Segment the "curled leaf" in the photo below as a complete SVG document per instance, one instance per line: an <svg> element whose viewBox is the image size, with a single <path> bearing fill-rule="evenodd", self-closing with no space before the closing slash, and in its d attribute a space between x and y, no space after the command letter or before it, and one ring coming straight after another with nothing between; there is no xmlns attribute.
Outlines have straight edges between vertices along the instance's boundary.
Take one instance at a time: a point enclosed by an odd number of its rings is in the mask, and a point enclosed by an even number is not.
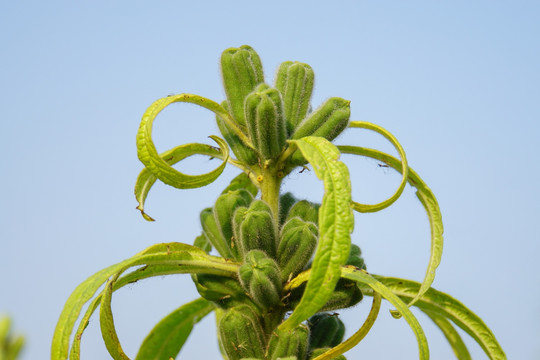
<svg viewBox="0 0 540 360"><path fill-rule="evenodd" d="M429 289L435 277L435 272L440 263L443 249L443 225L441 212L437 201L433 193L420 177L413 169L409 168L407 181L413 186L417 188L416 194L423 206L429 218L431 233L431 241L430 258L424 279L417 295L411 301L410 306ZM402 171L402 164L399 160L388 154L372 149L353 146L338 146L339 150L344 153L366 156L379 160L387 164L398 172ZM393 315L399 317L399 314L394 312Z"/></svg>
<svg viewBox="0 0 540 360"><path fill-rule="evenodd" d="M356 128L362 128L374 131L380 134L390 141L400 155L401 159L401 166L402 180L396 192L389 198L377 204L369 205L353 202L353 209L359 212L363 213L380 211L394 203L401 195L407 183L408 175L408 164L404 150L396 138L389 132L385 129L377 125L367 122L354 121L349 124L349 127Z"/></svg>
<svg viewBox="0 0 540 360"><path fill-rule="evenodd" d="M221 158L223 157L223 153L210 145L197 143L191 143L176 147L163 153L159 154L160 158L164 160L168 165L173 165L190 156L198 154ZM149 192L157 178L151 171L146 168L144 168L140 173L137 179L135 187L135 196L138 203L137 209L141 211L143 218L148 221L153 221L155 220L144 212L144 203ZM217 137L211 137L223 147L223 142L219 142Z"/></svg>
<svg viewBox="0 0 540 360"><path fill-rule="evenodd" d="M232 122L228 113L218 104L208 99L196 95L182 94L160 99L154 102L146 111L143 116L137 135L137 144L138 156L140 160L151 173L160 180L167 184L180 189L187 189L201 187L207 185L215 180L223 171L229 156L229 150L225 141L217 136L211 136L212 139L217 142L221 149L223 163L216 169L206 174L198 175L186 175L173 168L170 164L159 155L152 140L152 129L153 121L160 111L170 104L176 102L184 102L195 103L212 111L223 118Z"/></svg>

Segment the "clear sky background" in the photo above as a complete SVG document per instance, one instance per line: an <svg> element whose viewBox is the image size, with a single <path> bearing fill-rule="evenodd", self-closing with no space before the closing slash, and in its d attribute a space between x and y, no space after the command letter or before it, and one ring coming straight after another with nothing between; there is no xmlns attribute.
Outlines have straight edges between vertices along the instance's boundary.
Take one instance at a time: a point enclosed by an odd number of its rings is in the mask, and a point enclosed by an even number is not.
<svg viewBox="0 0 540 360"><path fill-rule="evenodd" d="M540 172L538 164L540 126L540 3L535 1L324 1L54 1L0 1L0 39L1 173L2 205L0 209L0 311L13 315L16 329L26 334L28 343L22 359L47 359L56 320L71 291L88 276L153 244L174 241L190 242L200 233L199 212L213 202L227 182L238 172L230 166L218 182L197 190L177 190L159 183L151 192L146 206L156 223L145 222L135 208L133 186L141 165L136 157L135 136L143 111L155 100L173 93L190 92L220 101L224 98L218 66L219 55L226 48L250 43L261 55L268 83L272 83L277 65L287 59L309 63L317 74L313 106L333 95L351 99L352 119L377 123L395 134L405 148L410 164L434 191L441 206L445 228L445 252L433 287L451 294L483 318L492 329L510 359L540 359L540 305L539 237ZM429 255L429 223L410 186L394 207L375 214L357 215L353 241L362 248L369 272L422 280ZM142 281L118 291L112 301L119 335L127 355L134 356L142 339L159 319L197 295L188 275ZM155 123L155 140L159 151L187 142L208 142L207 136L218 132L212 113L192 105L177 104L165 110ZM392 319L385 305L370 335L348 355L348 359L417 359L417 344L405 321ZM371 160L344 157L353 175L353 196L356 201L372 203L387 198L399 183L399 175ZM218 359L212 315L197 327L179 357L186 359ZM311 200L320 200L323 185L310 174L293 174L284 186ZM83 359L108 359L95 318L83 339ZM452 351L430 320L418 313L427 333L433 359L453 359ZM393 150L378 136L356 129L336 142ZM364 320L371 303L367 300L352 310L343 311L350 335ZM195 158L181 168L199 172L216 166L204 158ZM465 335L474 359L486 359L480 348Z"/></svg>

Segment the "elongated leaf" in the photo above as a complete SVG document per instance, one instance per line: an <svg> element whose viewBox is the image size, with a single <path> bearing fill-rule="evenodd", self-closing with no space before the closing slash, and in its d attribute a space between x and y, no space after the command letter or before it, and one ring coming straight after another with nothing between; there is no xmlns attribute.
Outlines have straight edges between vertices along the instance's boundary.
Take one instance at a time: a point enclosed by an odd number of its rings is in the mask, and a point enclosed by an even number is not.
<svg viewBox="0 0 540 360"><path fill-rule="evenodd" d="M198 154L214 157L222 158L223 154L218 150L210 145L197 143L191 143L189 144L181 145L160 154L159 157L169 165L173 165L190 156ZM149 221L153 221L155 220L144 212L144 202L151 188L157 179L157 178L151 171L146 168L144 168L140 173L137 179L135 187L135 197L139 204L137 208L145 219Z"/></svg>
<svg viewBox="0 0 540 360"><path fill-rule="evenodd" d="M427 341L424 333L416 318L412 313L407 306L395 293L393 288L387 286L382 282L378 281L378 279L362 270L358 270L347 267L342 268L341 276L348 279L356 281L363 292L367 288L372 295L374 292L378 293L396 307L403 317L409 324L417 339L419 348L419 359L424 360L429 359L429 351Z"/></svg>
<svg viewBox="0 0 540 360"><path fill-rule="evenodd" d="M177 265L180 271L187 273L206 273L234 277L238 268L238 264L228 262L221 258L208 255L201 249L189 245L178 243L170 243L168 244L158 244L151 247L129 259L103 269L79 285L69 297L59 318L53 338L51 352L51 360L66 360L68 353L70 336L76 321L84 304L90 300L101 286L114 274L120 273L133 266L165 264Z"/></svg>
<svg viewBox="0 0 540 360"><path fill-rule="evenodd" d="M119 341L117 333L115 329L113 316L111 307L111 303L113 290L113 285L118 275L117 275L107 282L104 295L101 300L100 309L100 323L103 340L109 353L114 360L130 360L123 350Z"/></svg>
<svg viewBox="0 0 540 360"><path fill-rule="evenodd" d="M369 314L361 328L354 334L346 340L340 344L333 348L318 356L314 360L329 360L334 359L338 356L353 348L367 335L377 318L380 309L381 301L381 296L376 292L374 292L373 301L372 307Z"/></svg>
<svg viewBox="0 0 540 360"><path fill-rule="evenodd" d="M348 168L339 159L340 154L336 147L327 140L319 137L306 137L290 142L299 148L305 158L313 167L318 178L323 180L325 191L319 213L319 240L312 266L311 276L299 304L288 319L279 326L281 331L290 330L309 317L316 313L327 301L330 297L340 276L340 266L345 263L349 255L351 239L349 234L353 231L354 221L351 206L351 191Z"/></svg>
<svg viewBox="0 0 540 360"><path fill-rule="evenodd" d="M192 330L195 324L203 318L214 309L214 305L210 302L202 298L200 298L180 307L164 318L155 326L145 339L142 344L136 357L136 360L157 360L173 358L177 356Z"/></svg>
<svg viewBox="0 0 540 360"><path fill-rule="evenodd" d="M140 160L151 173L163 182L176 188L185 189L201 187L207 185L215 180L222 172L225 166L229 156L228 146L224 140L216 136L211 137L220 145L223 156L223 163L216 169L208 173L200 175L187 175L180 172L175 169L159 156L152 140L152 127L155 117L167 106L172 103L179 102L185 102L197 104L210 110L225 119L229 119L231 123L230 115L218 104L208 99L195 95L185 94L181 94L160 99L156 101L147 109L142 118L137 137L137 144L138 156Z"/></svg>
<svg viewBox="0 0 540 360"><path fill-rule="evenodd" d="M129 284L134 283L140 280L152 277L185 273L185 270L176 264L159 264L157 265L148 265L133 271L120 277L113 285L113 292ZM105 290L104 290L92 300L80 322L74 337L70 352L70 360L80 360L80 345L83 333L89 323L90 318L101 302L101 300Z"/></svg>
<svg viewBox="0 0 540 360"><path fill-rule="evenodd" d="M430 318L439 328L443 333L445 337L451 346L456 356L460 360L471 360L470 354L466 346L461 337L452 324L452 323L442 316L425 310L424 311Z"/></svg>
<svg viewBox="0 0 540 360"><path fill-rule="evenodd" d="M436 314L450 320L465 331L479 344L491 360L506 360L506 356L504 352L491 331L479 317L457 300L446 294L431 288L415 303L416 307ZM374 275L374 277L388 288L396 295L405 301L409 301L416 296L420 288L420 284L416 282L397 278L378 276ZM365 295L372 295L371 289L363 285L362 290Z"/></svg>
<svg viewBox="0 0 540 360"><path fill-rule="evenodd" d="M385 129L375 124L367 122L353 121L348 126L352 128L361 128L374 131L380 134L390 141L400 155L401 159L401 166L402 180L396 192L389 198L377 204L371 205L361 204L353 201L353 209L362 213L379 211L393 204L401 195L407 183L409 168L404 150L396 138L389 132Z"/></svg>
<svg viewBox="0 0 540 360"><path fill-rule="evenodd" d="M416 195L424 207L429 218L431 233L431 241L430 258L424 279L417 295L410 301L409 306L413 305L429 288L433 282L436 270L440 263L443 250L443 225L441 212L437 201L432 191L424 182L413 169L409 168L408 181L411 185L417 188ZM344 153L360 155L370 157L384 162L397 171L401 171L401 162L392 156L377 150L352 146L338 146L339 150Z"/></svg>

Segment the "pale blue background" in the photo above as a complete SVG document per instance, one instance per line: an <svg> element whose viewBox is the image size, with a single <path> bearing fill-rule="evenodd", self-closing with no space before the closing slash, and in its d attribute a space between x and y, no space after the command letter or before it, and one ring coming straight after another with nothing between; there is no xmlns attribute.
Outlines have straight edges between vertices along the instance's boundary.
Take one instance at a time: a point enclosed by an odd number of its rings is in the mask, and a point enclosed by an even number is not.
<svg viewBox="0 0 540 360"><path fill-rule="evenodd" d="M211 204L236 170L229 166L221 180L200 190L181 191L159 184L150 193L147 209L158 221L147 224L136 211L132 188L141 166L136 157L135 134L143 111L156 99L172 93L191 92L217 100L224 99L217 63L222 49L249 43L261 54L269 83L280 61L297 60L311 64L316 73L315 107L328 96L340 96L352 100L352 119L378 123L393 132L404 145L411 165L435 191L444 215L446 248L434 286L457 297L483 318L496 335L510 359L540 359L540 311L539 230L539 125L540 3L533 1L334 1L271 1L242 1L214 2L148 1L1 1L0 10L1 199L0 216L0 310L14 315L16 329L27 334L28 345L22 359L47 359L54 325L69 293L89 275L154 243L168 241L190 241L201 232L197 213ZM362 247L370 272L422 280L429 253L428 221L410 187L394 207L377 214L358 215L353 240ZM188 276L145 280L118 292L113 303L120 339L131 357L149 329L164 315L197 296ZM165 111L155 124L155 140L160 151L187 142L208 142L207 135L218 133L211 113L191 105L175 105ZM362 344L348 354L349 359L417 359L417 345L404 320L391 319L386 305L376 325ZM353 195L356 201L373 202L385 199L399 183L399 175L377 166L377 161L345 157L353 176ZM180 356L185 359L218 358L211 316L197 328ZM312 200L321 198L322 185L309 174L294 174L285 186ZM83 359L108 359L94 318L83 341ZM433 359L453 359L452 351L440 334L421 313L419 317L426 329ZM391 150L378 136L357 129L339 141ZM350 333L362 323L371 303L367 301L346 313ZM475 360L485 358L480 348L465 337ZM208 169L216 165L201 158L188 163Z"/></svg>

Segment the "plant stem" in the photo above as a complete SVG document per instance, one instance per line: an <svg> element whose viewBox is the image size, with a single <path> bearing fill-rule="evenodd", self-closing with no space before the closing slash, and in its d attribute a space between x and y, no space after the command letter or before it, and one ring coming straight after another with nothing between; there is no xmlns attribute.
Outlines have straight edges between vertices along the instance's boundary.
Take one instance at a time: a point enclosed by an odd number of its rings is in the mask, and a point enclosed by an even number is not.
<svg viewBox="0 0 540 360"><path fill-rule="evenodd" d="M261 185L262 199L269 205L272 210L275 219L279 219L279 198L282 176L280 176L276 166L275 165L265 164L262 169L262 178Z"/></svg>

